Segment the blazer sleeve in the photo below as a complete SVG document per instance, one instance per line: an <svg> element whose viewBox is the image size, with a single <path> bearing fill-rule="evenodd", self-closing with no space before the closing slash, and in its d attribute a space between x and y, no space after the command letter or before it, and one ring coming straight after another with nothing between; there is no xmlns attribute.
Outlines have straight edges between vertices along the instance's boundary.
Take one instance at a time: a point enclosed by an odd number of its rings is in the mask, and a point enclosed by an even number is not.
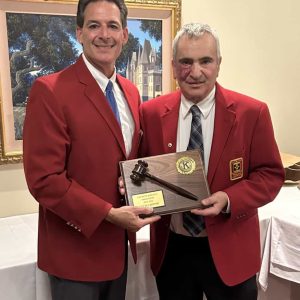
<svg viewBox="0 0 300 300"><path fill-rule="evenodd" d="M281 188L284 181L284 170L282 164L278 148L275 139L270 114L267 105L262 103L256 121L255 119L254 130L244 134L252 134L249 152L249 159L248 176L239 182L230 186L224 190L228 195L231 203L231 215L234 217L242 214L246 211L257 208L266 204L274 199Z"/></svg>
<svg viewBox="0 0 300 300"><path fill-rule="evenodd" d="M112 205L86 189L73 179L68 176L67 168L68 162L68 154L71 148L71 139L68 132L67 124L61 107L51 86L46 79L39 78L34 83L31 90L24 123L23 138L24 167L25 175L30 192L43 208L51 211L68 223L72 223L77 228L87 237L91 236L96 229L107 214Z"/></svg>

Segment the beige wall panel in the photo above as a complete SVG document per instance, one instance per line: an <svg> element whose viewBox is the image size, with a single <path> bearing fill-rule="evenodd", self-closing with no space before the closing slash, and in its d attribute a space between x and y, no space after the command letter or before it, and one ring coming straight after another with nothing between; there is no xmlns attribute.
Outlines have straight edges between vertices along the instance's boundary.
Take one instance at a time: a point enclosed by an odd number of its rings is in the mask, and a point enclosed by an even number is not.
<svg viewBox="0 0 300 300"><path fill-rule="evenodd" d="M223 86L249 95L264 101L269 105L277 140L281 151L300 155L300 138L299 134L300 108L300 20L299 16L300 8L300 1L296 0L263 0L240 1L236 0L183 0L182 19L183 23L194 22L206 22L213 26L219 34L223 59L220 72L219 81Z"/></svg>

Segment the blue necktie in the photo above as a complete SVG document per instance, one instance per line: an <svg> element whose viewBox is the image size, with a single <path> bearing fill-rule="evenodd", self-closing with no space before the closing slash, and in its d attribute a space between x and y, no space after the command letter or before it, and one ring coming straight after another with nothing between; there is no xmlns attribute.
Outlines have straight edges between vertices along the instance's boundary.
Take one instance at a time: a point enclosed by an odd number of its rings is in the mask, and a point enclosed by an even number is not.
<svg viewBox="0 0 300 300"><path fill-rule="evenodd" d="M113 89L113 85L112 81L109 80L105 92L106 90L106 97L116 118L119 124L121 124L120 117L117 105L116 100L114 96Z"/></svg>
<svg viewBox="0 0 300 300"><path fill-rule="evenodd" d="M192 118L190 138L187 150L196 149L200 149L200 151L203 163L204 163L204 154L203 141L201 121L201 112L197 105L193 105L190 109L192 114ZM205 227L204 220L202 216L195 215L189 212L183 212L183 227L193 236L197 236Z"/></svg>

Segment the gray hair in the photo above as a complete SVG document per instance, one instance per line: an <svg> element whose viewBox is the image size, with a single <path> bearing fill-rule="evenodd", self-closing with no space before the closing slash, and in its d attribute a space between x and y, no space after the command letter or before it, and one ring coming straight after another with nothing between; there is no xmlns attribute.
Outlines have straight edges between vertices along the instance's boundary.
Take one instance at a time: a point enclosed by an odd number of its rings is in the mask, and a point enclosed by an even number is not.
<svg viewBox="0 0 300 300"><path fill-rule="evenodd" d="M204 33L208 33L212 35L214 38L216 42L217 48L217 56L219 60L221 58L220 47L219 39L216 31L211 27L207 24L197 23L188 23L190 24L185 24L177 33L173 41L173 46L172 44L173 52L173 60L175 60L177 51L177 47L179 39L183 36L185 35L189 38L191 39L195 38L196 39L203 35Z"/></svg>

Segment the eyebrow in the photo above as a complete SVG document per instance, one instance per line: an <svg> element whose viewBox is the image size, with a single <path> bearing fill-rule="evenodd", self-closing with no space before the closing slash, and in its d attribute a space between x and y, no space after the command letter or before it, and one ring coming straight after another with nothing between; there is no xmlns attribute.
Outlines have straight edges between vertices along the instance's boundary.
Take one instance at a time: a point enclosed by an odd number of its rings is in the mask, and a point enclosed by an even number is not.
<svg viewBox="0 0 300 300"><path fill-rule="evenodd" d="M88 24L93 23L97 23L98 25L99 21L91 19L92 20L87 20L86 23Z"/></svg>
<svg viewBox="0 0 300 300"><path fill-rule="evenodd" d="M185 62L183 61L190 62L194 62L195 60L193 58L185 57L181 57L183 58L179 58L178 61L181 62ZM210 60L213 60L213 57L209 56L206 56L196 59L196 61Z"/></svg>
<svg viewBox="0 0 300 300"><path fill-rule="evenodd" d="M121 22L116 20L109 20L109 21L105 23L110 24L117 24L121 25ZM87 24L94 23L100 24L102 22L100 21L99 23L99 20L95 20L91 19L92 20L87 20L86 22Z"/></svg>
<svg viewBox="0 0 300 300"><path fill-rule="evenodd" d="M183 57L177 60L180 62L186 61L189 62L195 61L191 58L185 57Z"/></svg>

